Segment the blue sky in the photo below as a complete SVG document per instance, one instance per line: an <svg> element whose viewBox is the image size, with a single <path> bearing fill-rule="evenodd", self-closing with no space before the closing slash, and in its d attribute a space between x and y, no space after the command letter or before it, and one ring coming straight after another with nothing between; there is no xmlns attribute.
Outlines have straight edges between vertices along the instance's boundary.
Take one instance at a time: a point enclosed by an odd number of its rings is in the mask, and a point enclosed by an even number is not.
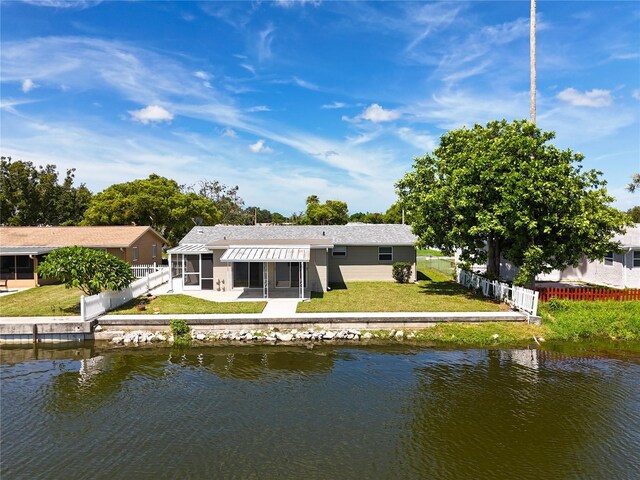
<svg viewBox="0 0 640 480"><path fill-rule="evenodd" d="M54 162L60 170L76 167L76 178L96 193L111 184L157 173L191 185L204 178L239 186L244 202L287 214L302 210L308 194L347 201L351 211L384 211L395 199L393 184L412 166L412 159L434 148L440 135L448 129L499 119L528 118L529 77L529 1L444 3L279 1L275 2L119 2L36 0L1 2L1 154L41 164ZM584 167L601 169L619 208L626 209L640 203L640 198L623 190L632 172L640 170L640 4L636 2L546 2L538 0L538 126L557 132L556 145L585 154Z"/></svg>

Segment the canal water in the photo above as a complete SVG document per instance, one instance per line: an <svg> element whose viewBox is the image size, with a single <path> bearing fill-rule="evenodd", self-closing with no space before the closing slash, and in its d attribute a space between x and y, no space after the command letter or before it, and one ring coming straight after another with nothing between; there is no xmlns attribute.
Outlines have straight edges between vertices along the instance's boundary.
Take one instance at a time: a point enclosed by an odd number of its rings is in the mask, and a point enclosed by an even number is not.
<svg viewBox="0 0 640 480"><path fill-rule="evenodd" d="M531 350L470 349L458 350L393 345L369 347L327 347L263 346L194 348L185 350L150 348L117 350L95 348L1 348L1 479L419 479L540 478L619 479L640 478L640 359L631 356L615 358L601 354L567 353L561 349Z"/></svg>

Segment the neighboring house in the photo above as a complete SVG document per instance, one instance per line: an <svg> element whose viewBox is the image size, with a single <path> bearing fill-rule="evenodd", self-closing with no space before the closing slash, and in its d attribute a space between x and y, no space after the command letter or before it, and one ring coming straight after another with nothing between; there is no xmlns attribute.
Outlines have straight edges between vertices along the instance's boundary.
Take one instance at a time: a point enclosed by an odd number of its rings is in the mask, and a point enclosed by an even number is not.
<svg viewBox="0 0 640 480"><path fill-rule="evenodd" d="M63 227L0 227L0 278L8 280L7 287L32 287L42 283L37 274L37 265L48 252L67 246L81 246L103 250L133 265L142 264L160 263L162 259L162 248L168 241L150 227L142 226L65 226Z"/></svg>
<svg viewBox="0 0 640 480"><path fill-rule="evenodd" d="M640 288L640 223L628 228L625 234L614 236L613 240L620 243L621 253L609 252L602 260L590 261L584 256L577 267L568 267L562 271L554 270L547 274L541 274L536 277L536 282L544 282L577 281L618 288ZM508 261L502 258L500 268L500 277L508 281L513 281L518 272L518 268ZM482 272L486 271L486 265L475 264L471 267L473 271ZM459 260L460 251L456 251L456 264Z"/></svg>
<svg viewBox="0 0 640 480"><path fill-rule="evenodd" d="M269 298L269 291L275 289L296 289L301 299L310 291L322 292L327 290L330 284L341 284L351 281L392 281L392 266L395 261L409 262L412 266L412 279L416 279L416 251L414 245L417 239L407 225L348 224L331 226L232 226L224 225L195 227L180 241L179 245L168 251L172 268L172 289L177 290L214 290L221 291L238 288L262 289L264 298Z"/></svg>
<svg viewBox="0 0 640 480"><path fill-rule="evenodd" d="M621 253L609 252L602 260L588 261L585 257L577 267L569 267L562 271L555 270L548 274L539 275L536 280L540 282L573 281L579 281L618 288L640 288L640 223L628 228L625 234L615 236L613 240L620 243Z"/></svg>

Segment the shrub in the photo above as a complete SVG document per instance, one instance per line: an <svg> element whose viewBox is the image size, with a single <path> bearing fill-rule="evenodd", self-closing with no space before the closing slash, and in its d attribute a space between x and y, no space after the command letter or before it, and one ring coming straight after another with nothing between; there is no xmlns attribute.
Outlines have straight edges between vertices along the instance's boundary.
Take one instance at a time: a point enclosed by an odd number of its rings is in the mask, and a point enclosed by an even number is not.
<svg viewBox="0 0 640 480"><path fill-rule="evenodd" d="M171 330L175 338L183 338L189 336L190 329L188 323L184 320L173 319L169 322Z"/></svg>
<svg viewBox="0 0 640 480"><path fill-rule="evenodd" d="M59 248L48 254L38 267L38 273L43 277L57 280L63 282L66 288L78 288L88 295L95 295L104 290L120 291L128 286L135 280L130 265L105 251L76 246Z"/></svg>
<svg viewBox="0 0 640 480"><path fill-rule="evenodd" d="M408 283L411 277L411 273L412 265L406 262L395 262L393 265L392 274L393 278L399 283Z"/></svg>

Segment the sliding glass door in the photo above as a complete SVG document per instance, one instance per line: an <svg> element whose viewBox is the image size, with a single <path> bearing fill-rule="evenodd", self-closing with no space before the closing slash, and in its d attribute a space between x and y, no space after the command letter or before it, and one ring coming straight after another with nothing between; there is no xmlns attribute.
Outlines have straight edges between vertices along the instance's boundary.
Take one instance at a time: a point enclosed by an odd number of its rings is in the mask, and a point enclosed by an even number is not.
<svg viewBox="0 0 640 480"><path fill-rule="evenodd" d="M300 262L284 262L276 264L276 288L296 288L300 286ZM305 274L304 277L304 283L306 288L306 270L303 270Z"/></svg>
<svg viewBox="0 0 640 480"><path fill-rule="evenodd" d="M233 288L263 288L263 263L234 262L233 265Z"/></svg>

